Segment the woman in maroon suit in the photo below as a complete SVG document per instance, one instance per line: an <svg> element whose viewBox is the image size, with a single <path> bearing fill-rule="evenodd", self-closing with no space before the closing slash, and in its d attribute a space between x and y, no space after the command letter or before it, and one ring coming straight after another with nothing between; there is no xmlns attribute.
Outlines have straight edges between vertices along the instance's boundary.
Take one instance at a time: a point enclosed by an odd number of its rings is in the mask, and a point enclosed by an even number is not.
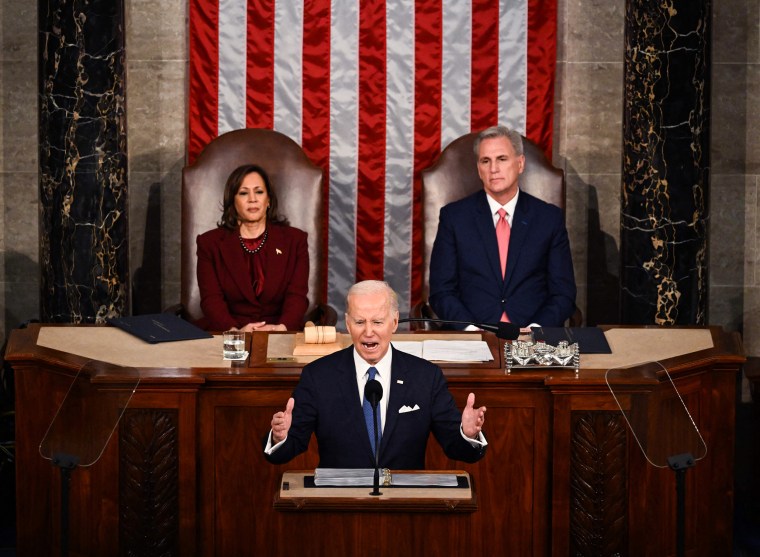
<svg viewBox="0 0 760 557"><path fill-rule="evenodd" d="M263 169L255 165L243 165L230 174L225 187L221 219L217 228L197 237L197 275L201 298L201 307L204 314L198 325L208 330L280 331L301 329L307 306L309 266L307 234L299 229L288 226L287 219L278 214L276 196Z"/></svg>

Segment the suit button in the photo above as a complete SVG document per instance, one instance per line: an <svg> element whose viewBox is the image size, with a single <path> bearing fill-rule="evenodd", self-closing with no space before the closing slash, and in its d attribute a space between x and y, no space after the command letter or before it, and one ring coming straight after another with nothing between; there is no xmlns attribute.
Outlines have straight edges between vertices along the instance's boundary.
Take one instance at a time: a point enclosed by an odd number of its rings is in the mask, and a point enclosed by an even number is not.
<svg viewBox="0 0 760 557"><path fill-rule="evenodd" d="M505 303L505 299L502 299L501 302L503 305Z"/></svg>

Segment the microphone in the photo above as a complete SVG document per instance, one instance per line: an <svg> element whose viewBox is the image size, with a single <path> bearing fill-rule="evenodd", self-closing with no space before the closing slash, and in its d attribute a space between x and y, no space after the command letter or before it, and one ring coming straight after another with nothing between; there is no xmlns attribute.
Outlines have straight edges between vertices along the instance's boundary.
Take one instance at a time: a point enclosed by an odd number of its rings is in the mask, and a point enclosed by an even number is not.
<svg viewBox="0 0 760 557"><path fill-rule="evenodd" d="M367 381L365 386L364 393L365 400L369 401L372 408L373 413L375 452L374 458L375 466L373 481L373 490L369 495L381 495L379 488L379 449L378 436L377 413L377 406L383 395L383 388L379 381L374 379Z"/></svg>
<svg viewBox="0 0 760 557"><path fill-rule="evenodd" d="M369 401L374 411L379 403L383 396L383 389L381 383L375 379L366 382L364 391L364 395L365 399Z"/></svg>
<svg viewBox="0 0 760 557"><path fill-rule="evenodd" d="M505 340L516 340L520 335L520 327L511 322L487 323L480 323L468 321L449 320L426 318L404 318L399 320L399 323L412 322L424 322L444 324L472 325L486 331L492 332L499 338Z"/></svg>

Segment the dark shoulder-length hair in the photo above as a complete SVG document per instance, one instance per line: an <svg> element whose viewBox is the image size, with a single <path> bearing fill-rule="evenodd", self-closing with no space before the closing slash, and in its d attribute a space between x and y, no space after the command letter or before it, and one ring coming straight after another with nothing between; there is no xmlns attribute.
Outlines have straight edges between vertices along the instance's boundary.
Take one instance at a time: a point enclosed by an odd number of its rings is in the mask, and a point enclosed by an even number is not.
<svg viewBox="0 0 760 557"><path fill-rule="evenodd" d="M235 198L240 188L245 177L252 173L258 174L262 179L269 198L269 206L266 213L267 223L287 225L289 220L284 216L279 214L276 194L272 187L268 176L262 167L254 164L246 164L239 167L232 171L227 180L225 187L222 204L222 216L217 226L232 230L237 229L239 225L239 221L235 206Z"/></svg>

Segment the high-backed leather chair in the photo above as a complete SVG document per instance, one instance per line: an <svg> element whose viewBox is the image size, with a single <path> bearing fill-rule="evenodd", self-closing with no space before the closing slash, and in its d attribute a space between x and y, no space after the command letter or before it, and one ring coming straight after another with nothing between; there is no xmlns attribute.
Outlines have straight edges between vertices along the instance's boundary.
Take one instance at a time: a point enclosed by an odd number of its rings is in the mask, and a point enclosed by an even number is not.
<svg viewBox="0 0 760 557"><path fill-rule="evenodd" d="M306 318L321 324L335 324L338 316L333 309L321 302L325 291L324 268L326 258L323 253L323 215L322 170L311 162L298 144L284 134L268 129L241 129L222 134L207 145L193 164L183 169L182 177L181 258L181 314L192 321L202 316L197 278L196 236L215 227L220 218L224 188L229 174L242 164L257 164L266 170L277 196L279 212L288 218L291 225L307 232L310 262L309 291L310 306Z"/></svg>
<svg viewBox="0 0 760 557"><path fill-rule="evenodd" d="M428 303L430 258L433 245L438 229L440 209L446 204L463 198L482 189L483 185L477 170L477 157L474 151L474 144L478 133L470 133L456 139L444 148L434 165L421 172L424 225L423 235L424 241L423 263L424 267L423 302L412 310L413 317L424 318L432 318L436 317ZM523 136L525 167L519 181L520 189L565 211L566 189L563 171L551 165L539 147ZM577 309L570 321L571 325L580 325L582 317Z"/></svg>

